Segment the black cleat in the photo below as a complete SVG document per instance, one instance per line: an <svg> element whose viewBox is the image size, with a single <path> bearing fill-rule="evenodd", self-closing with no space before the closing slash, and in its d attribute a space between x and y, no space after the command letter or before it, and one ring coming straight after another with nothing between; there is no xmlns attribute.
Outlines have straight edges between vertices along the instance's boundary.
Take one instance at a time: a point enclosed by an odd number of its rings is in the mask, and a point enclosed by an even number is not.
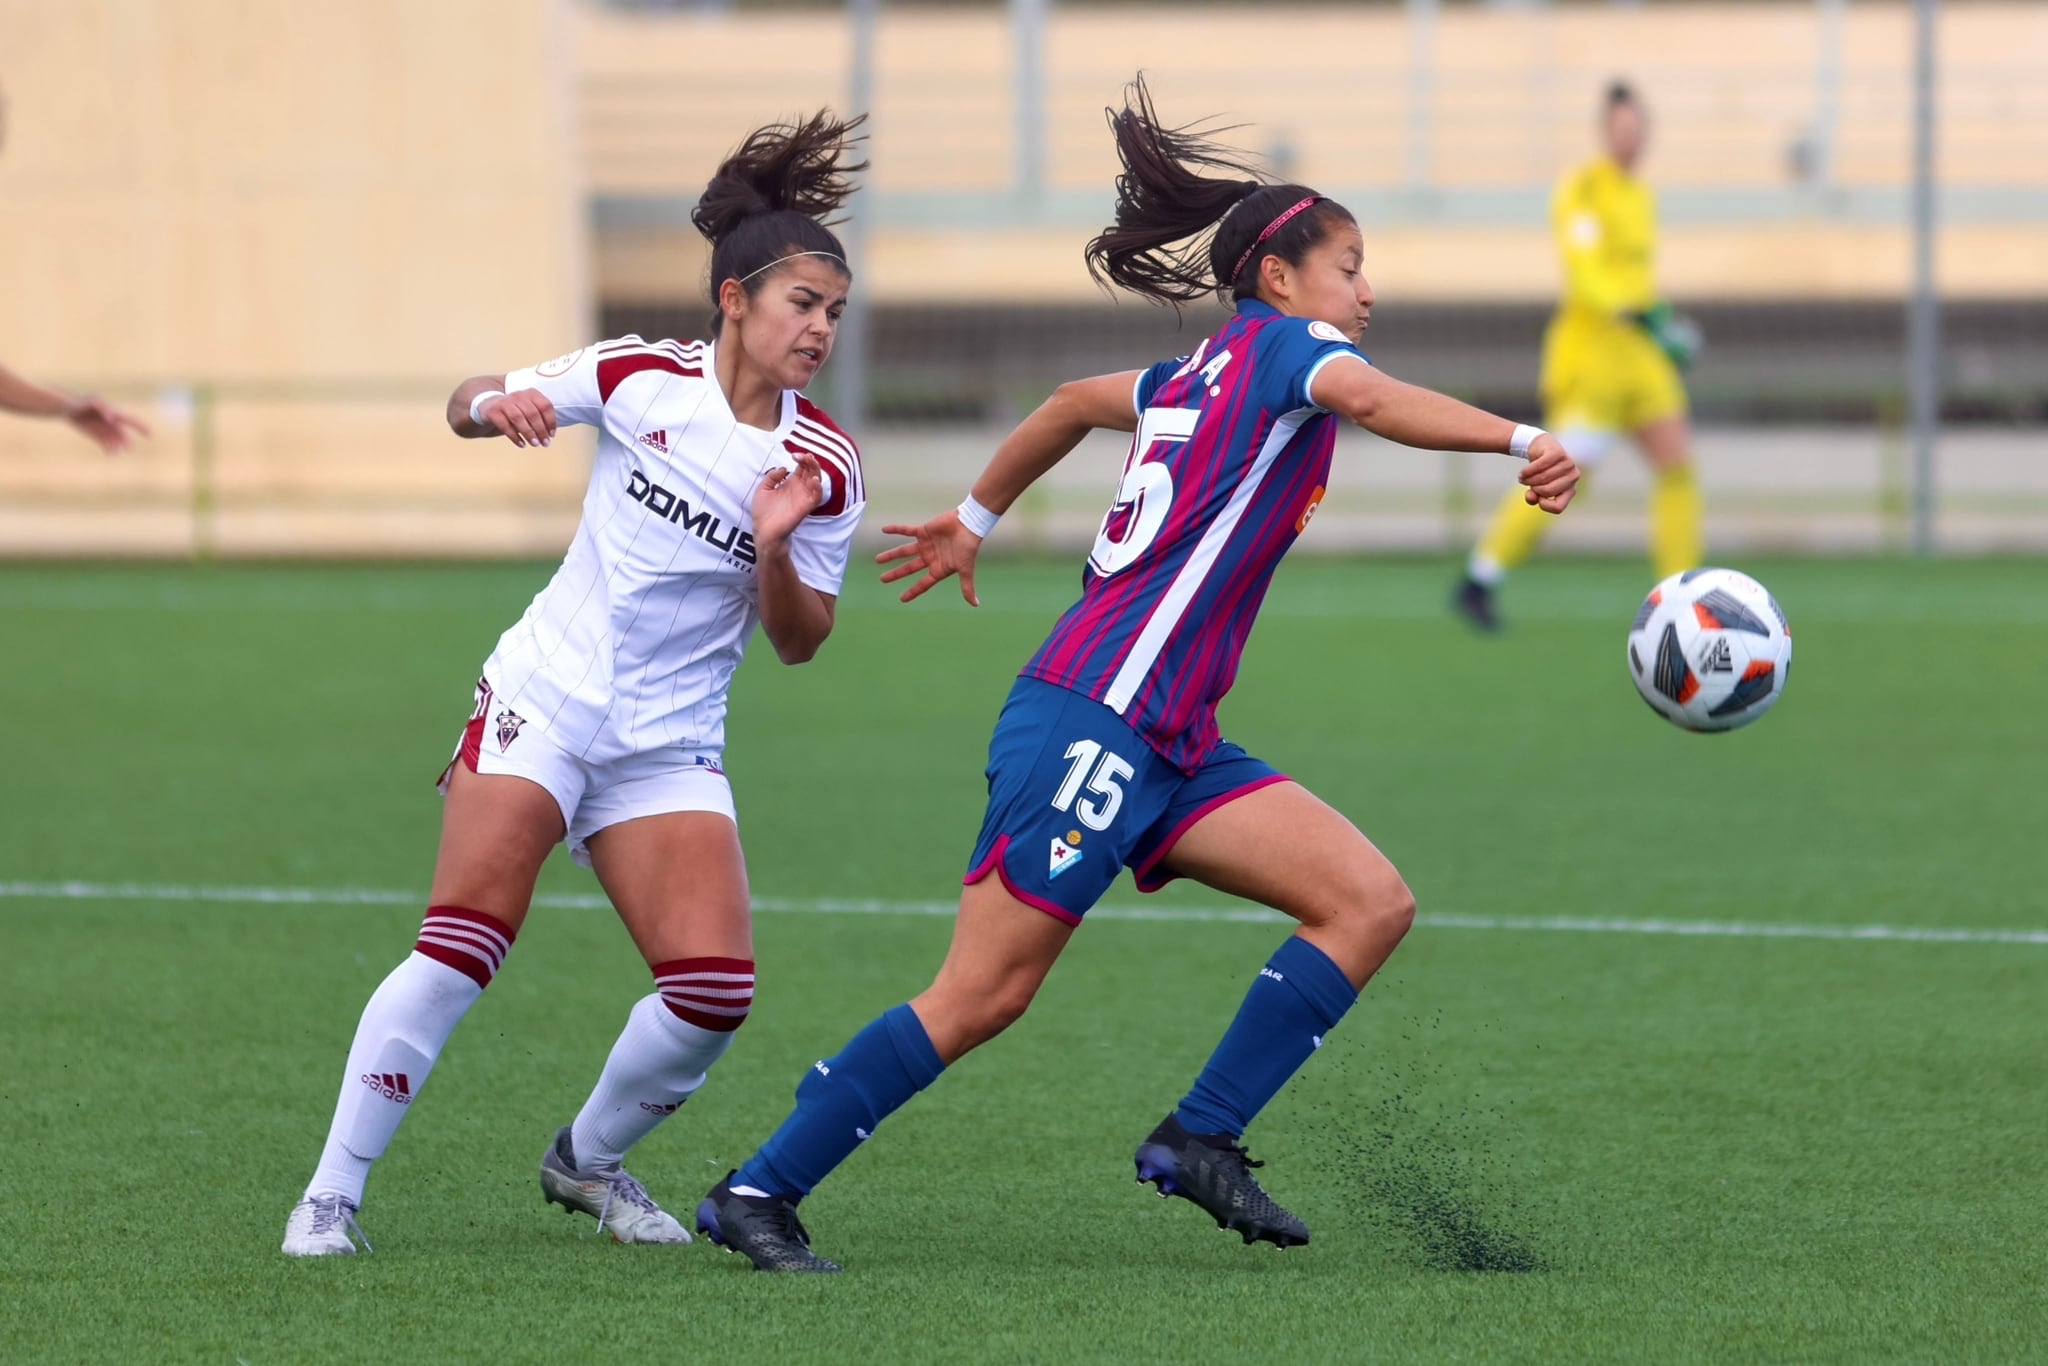
<svg viewBox="0 0 2048 1366"><path fill-rule="evenodd" d="M1500 622L1495 609L1493 589L1468 575L1461 579L1453 595L1451 605L1454 611L1483 633L1494 633L1500 630Z"/></svg>
<svg viewBox="0 0 2048 1366"><path fill-rule="evenodd" d="M843 1270L838 1264L812 1253L808 1235L796 1213L796 1201L778 1196L753 1196L734 1193L730 1185L737 1172L730 1172L701 1201L697 1214L697 1230L729 1253L738 1252L748 1257L757 1271L836 1273Z"/></svg>
<svg viewBox="0 0 2048 1366"><path fill-rule="evenodd" d="M1259 1165L1234 1138L1223 1134L1191 1134L1170 1114L1136 1150L1137 1181L1155 1183L1161 1196L1179 1196L1198 1205L1217 1220L1218 1227L1239 1233L1247 1245L1262 1239L1282 1248L1309 1243L1310 1231L1300 1219L1276 1203L1249 1172Z"/></svg>

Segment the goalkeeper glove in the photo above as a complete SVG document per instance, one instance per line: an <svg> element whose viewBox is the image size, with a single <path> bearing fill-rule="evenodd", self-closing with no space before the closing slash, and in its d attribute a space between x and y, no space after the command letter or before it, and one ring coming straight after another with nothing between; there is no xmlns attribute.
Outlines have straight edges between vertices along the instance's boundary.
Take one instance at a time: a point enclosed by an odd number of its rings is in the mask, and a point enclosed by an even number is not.
<svg viewBox="0 0 2048 1366"><path fill-rule="evenodd" d="M1681 372L1686 371L1704 344L1700 328L1692 319L1674 310L1669 303L1660 301L1646 311L1632 315L1632 319L1647 332L1655 343Z"/></svg>

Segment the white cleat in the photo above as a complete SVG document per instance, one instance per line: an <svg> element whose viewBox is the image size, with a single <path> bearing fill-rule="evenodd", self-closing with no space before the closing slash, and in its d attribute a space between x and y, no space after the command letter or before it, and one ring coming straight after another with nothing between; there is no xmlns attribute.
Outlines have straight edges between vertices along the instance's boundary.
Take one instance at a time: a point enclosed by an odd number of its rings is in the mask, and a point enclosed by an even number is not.
<svg viewBox="0 0 2048 1366"><path fill-rule="evenodd" d="M290 1213L282 1245L283 1254L304 1257L355 1254L358 1239L364 1251L374 1251L354 1218L359 1207L338 1195L323 1195L300 1200Z"/></svg>
<svg viewBox="0 0 2048 1366"><path fill-rule="evenodd" d="M569 1128L563 1127L545 1153L540 1166L540 1182L546 1200L572 1213L579 1211L590 1215L619 1243L689 1244L693 1240L686 1228L656 1204L639 1181L621 1169L583 1171L575 1168Z"/></svg>

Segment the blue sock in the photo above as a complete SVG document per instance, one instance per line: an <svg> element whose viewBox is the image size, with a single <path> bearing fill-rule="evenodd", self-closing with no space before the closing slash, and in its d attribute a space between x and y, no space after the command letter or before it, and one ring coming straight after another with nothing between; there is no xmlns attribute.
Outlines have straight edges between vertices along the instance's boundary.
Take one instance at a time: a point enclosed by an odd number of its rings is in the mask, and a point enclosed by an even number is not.
<svg viewBox="0 0 2048 1366"><path fill-rule="evenodd" d="M1258 974L1230 1027L1174 1115L1189 1132L1242 1135L1253 1119L1311 1055L1360 994L1328 955L1299 936L1287 939Z"/></svg>
<svg viewBox="0 0 2048 1366"><path fill-rule="evenodd" d="M815 1064L796 1089L797 1107L755 1155L739 1168L731 1183L801 1200L890 1115L937 1078L944 1068L919 1018L907 1003L886 1012L858 1032L836 1056Z"/></svg>

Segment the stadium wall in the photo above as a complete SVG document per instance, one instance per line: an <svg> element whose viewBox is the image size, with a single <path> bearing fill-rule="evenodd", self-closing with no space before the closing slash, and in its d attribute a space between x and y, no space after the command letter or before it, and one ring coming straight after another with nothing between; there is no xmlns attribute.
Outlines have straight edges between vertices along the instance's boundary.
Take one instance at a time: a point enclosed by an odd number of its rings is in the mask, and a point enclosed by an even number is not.
<svg viewBox="0 0 2048 1366"><path fill-rule="evenodd" d="M159 433L134 455L104 463L67 431L11 421L0 427L0 553L360 550L501 549L530 539L536 515L554 535L581 482L579 471L448 440L436 402L461 375L544 358L591 329L587 217L573 136L573 23L557 0L349 0L344 6L202 0L0 0L0 84L9 105L0 162L0 358L27 374L108 389L144 406ZM509 510L482 518L464 506L477 489L513 489Z"/></svg>
<svg viewBox="0 0 2048 1366"><path fill-rule="evenodd" d="M457 376L531 361L620 330L695 336L704 318L702 245L686 224L694 193L722 152L754 122L841 99L850 49L842 12L633 12L563 0L361 0L338 11L224 0L0 0L0 74L13 126L0 158L0 359L145 404L159 436L134 457L105 463L47 424L0 425L0 554L554 554L568 538L587 466L587 434L542 452L451 439L440 402ZM1587 148L1592 92L1617 71L1639 79L1658 118L1650 174L1665 191L1667 287L1705 317L1711 346L1695 377L1714 544L1877 549L1897 543L1905 512L1899 323L1905 272L1907 8L1891 0L1846 8L1836 138L1825 176L1800 178L1791 156L1810 134L1821 30L1817 6L1800 3L1445 7L1426 47L1399 6L1260 6L1261 21L1294 25L1326 70L1275 74L1242 44L1243 8L1180 10L1163 38L1155 6L1053 7L1048 26L1045 182L1032 194L1012 184L1009 32L1000 8L884 7L860 305L873 311L874 420L862 434L880 523L948 502L1000 430L1063 375L1169 355L1212 318L1107 304L1088 284L1077 249L1105 212L1112 165L1100 114L1143 53L1166 107L1257 124L1253 144L1360 210L1382 299L1368 347L1392 370L1522 416L1534 413L1535 344L1556 273L1542 211L1551 175ZM1950 419L1942 450L1942 544L1952 549L2048 547L2042 425L2048 402L2048 95L2027 60L2048 38L2048 7L1989 0L1944 5L1941 281L1948 302ZM1355 441L1311 549L1460 545L1502 471L1481 460L1382 458ZM1092 447L1013 523L1019 543L1067 546L1088 539L1118 457ZM1641 537L1625 459L1559 539L1582 548L1627 549ZM732 52L775 52L779 79L764 86Z"/></svg>
<svg viewBox="0 0 2048 1366"><path fill-rule="evenodd" d="M1152 4L1049 7L1042 178L1035 192L1017 187L1010 29L1003 10L886 6L877 30L870 253L862 278L866 298L882 304L1091 303L1096 292L1076 263L1077 244L1105 218L1116 167L1102 112L1141 65L1166 115L1241 125L1244 144L1352 206L1366 223L1374 281L1388 297L1414 303L1539 301L1553 294L1558 271L1543 223L1549 186L1559 172L1591 154L1596 94L1614 76L1632 78L1648 98L1654 125L1646 172L1665 200L1661 274L1675 297L1756 300L1902 298L1909 284L1911 10L1898 0L1867 0L1843 10L1833 103L1820 95L1825 23L1812 0L1667 4L1445 5L1424 34L1401 5L1257 5L1258 24L1290 38L1271 51L1244 44L1247 7L1222 5L1177 9L1167 24ZM578 10L583 144L600 225L598 277L606 299L682 299L697 294L705 257L686 220L689 203L720 155L746 128L804 105L844 101L850 35L844 14L828 11L652 12L591 5ZM2048 4L1954 0L1942 6L1938 165L1946 200L1937 272L1948 297L2048 298L2048 94L2023 54L2048 50ZM786 79L765 89L726 52L776 51Z"/></svg>

